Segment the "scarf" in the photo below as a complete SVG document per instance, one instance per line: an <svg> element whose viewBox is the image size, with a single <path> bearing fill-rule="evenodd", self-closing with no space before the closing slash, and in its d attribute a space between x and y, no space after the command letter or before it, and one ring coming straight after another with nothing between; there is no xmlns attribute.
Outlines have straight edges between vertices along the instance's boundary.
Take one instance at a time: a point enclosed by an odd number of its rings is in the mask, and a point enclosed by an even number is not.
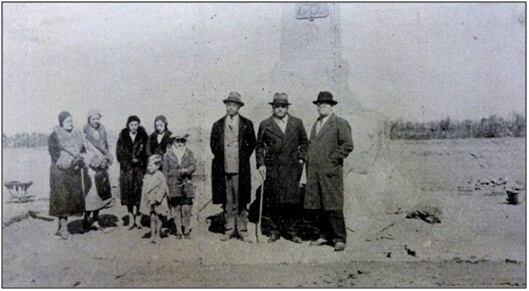
<svg viewBox="0 0 529 291"><path fill-rule="evenodd" d="M87 148L88 152L91 156L88 161L91 168L95 170L103 168L106 168L112 164L113 160L112 156L108 149L107 135L105 129L103 125L101 125L96 129L87 124L84 128L85 137L87 141ZM107 160L107 165L102 165L105 159Z"/></svg>
<svg viewBox="0 0 529 291"><path fill-rule="evenodd" d="M69 132L65 130L62 127L58 126L53 129L57 137L60 150L60 154L59 158L56 163L59 168L63 169L67 169L71 168L73 161L77 158L81 158L81 152L84 147L84 143L83 138L80 132L76 131Z"/></svg>

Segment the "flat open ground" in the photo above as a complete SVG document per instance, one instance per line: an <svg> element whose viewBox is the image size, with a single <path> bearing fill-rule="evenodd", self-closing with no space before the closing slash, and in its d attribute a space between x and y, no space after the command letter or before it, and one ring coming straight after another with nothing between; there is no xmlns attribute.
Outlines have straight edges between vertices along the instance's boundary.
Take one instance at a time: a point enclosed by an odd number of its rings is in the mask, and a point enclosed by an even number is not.
<svg viewBox="0 0 529 291"><path fill-rule="evenodd" d="M57 223L29 217L28 210L47 218L48 175L49 159L46 149L4 149L4 182L13 179L35 181L30 189L38 201L21 204L9 203L6 188L3 192L2 256L3 260L2 287L206 287L210 286L225 287L269 286L274 287L335 287L344 286L365 287L382 286L386 287L491 286L503 287L526 286L526 243L525 197L520 205L506 205L503 190L486 187L470 191L458 191L459 187L473 185L479 180L503 178L525 184L525 139L479 139L436 141L388 141L388 154L392 165L410 186L417 201L426 201L441 209L441 223L431 225L421 220L404 218L408 209L393 212L367 211L361 214L354 210L364 203L373 208L384 199L374 199L378 193L346 193L355 198L345 205L357 204L346 210L348 233L348 245L345 252L335 254L331 247L309 247L307 242L299 245L283 240L273 244L244 243L237 241L219 242L220 235L208 232L205 217L218 211L217 207L209 206L195 216L192 240L163 239L161 244L153 245L141 237L148 229L129 231L120 223L126 209L118 205L103 212L105 220L109 225L118 224L108 233L96 232L73 234L67 242L54 235ZM207 184L198 186L203 195L196 199L195 212L209 200ZM75 231L79 218L73 218L70 227ZM113 184L117 184L115 165L112 169ZM356 179L357 175L350 175L347 179Z"/></svg>

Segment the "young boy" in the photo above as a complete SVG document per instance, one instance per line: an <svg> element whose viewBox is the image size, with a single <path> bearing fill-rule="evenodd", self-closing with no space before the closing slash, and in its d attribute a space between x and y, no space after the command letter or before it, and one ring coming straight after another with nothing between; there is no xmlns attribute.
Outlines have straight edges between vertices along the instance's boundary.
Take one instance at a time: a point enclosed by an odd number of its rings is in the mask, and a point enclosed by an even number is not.
<svg viewBox="0 0 529 291"><path fill-rule="evenodd" d="M159 169L162 162L162 158L158 153L150 156L148 160L147 171L143 179L142 194L142 200L140 206L140 210L142 213L150 216L151 238L151 243L157 243L161 238L160 232L162 223L161 216L163 215L167 215L169 211L167 199L168 192L169 192L166 179Z"/></svg>
<svg viewBox="0 0 529 291"><path fill-rule="evenodd" d="M172 145L166 152L163 159L163 172L167 180L169 191L169 205L172 218L173 217L176 228L175 234L177 239L185 238L189 240L191 229L190 223L194 193L194 187L191 181L192 175L196 169L196 161L191 150L187 149L186 145L188 134L172 134Z"/></svg>

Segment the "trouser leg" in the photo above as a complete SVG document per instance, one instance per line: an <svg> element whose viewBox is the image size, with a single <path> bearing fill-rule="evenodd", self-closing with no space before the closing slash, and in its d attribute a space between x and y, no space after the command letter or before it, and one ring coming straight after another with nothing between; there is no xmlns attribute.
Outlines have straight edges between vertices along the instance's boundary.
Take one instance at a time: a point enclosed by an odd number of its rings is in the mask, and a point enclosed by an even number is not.
<svg viewBox="0 0 529 291"><path fill-rule="evenodd" d="M328 213L322 210L321 210L318 215L319 227L319 237L323 239L328 240L332 239L329 232L329 220L327 216Z"/></svg>
<svg viewBox="0 0 529 291"><path fill-rule="evenodd" d="M176 233L177 235L181 235L182 233L182 208L179 204L178 206L176 206L172 209L173 211L173 216L175 224L176 229Z"/></svg>
<svg viewBox="0 0 529 291"><path fill-rule="evenodd" d="M332 237L335 242L346 242L346 231L344 218L343 211L341 210L334 210L332 211L327 211L328 224L332 233Z"/></svg>
<svg viewBox="0 0 529 291"><path fill-rule="evenodd" d="M226 202L224 206L225 222L225 226L226 232L233 232L235 227L235 223L237 212L237 206L234 195L234 175L225 175L226 183Z"/></svg>
<svg viewBox="0 0 529 291"><path fill-rule="evenodd" d="M296 230L297 222L297 214L296 210L291 207L288 207L283 210L282 218L283 224L283 232L290 238L297 236L297 228Z"/></svg>
<svg viewBox="0 0 529 291"><path fill-rule="evenodd" d="M280 214L276 207L272 206L271 206L268 212L269 218L268 216L269 224L269 231L271 235L279 235L281 231L281 219Z"/></svg>
<svg viewBox="0 0 529 291"><path fill-rule="evenodd" d="M241 207L240 203L239 190L239 175L235 174L232 178L232 186L233 200L236 217L235 227L238 233L247 231L248 216L248 212L245 206Z"/></svg>
<svg viewBox="0 0 529 291"><path fill-rule="evenodd" d="M182 205L182 222L185 234L189 233L190 229L190 225L192 209L192 205Z"/></svg>

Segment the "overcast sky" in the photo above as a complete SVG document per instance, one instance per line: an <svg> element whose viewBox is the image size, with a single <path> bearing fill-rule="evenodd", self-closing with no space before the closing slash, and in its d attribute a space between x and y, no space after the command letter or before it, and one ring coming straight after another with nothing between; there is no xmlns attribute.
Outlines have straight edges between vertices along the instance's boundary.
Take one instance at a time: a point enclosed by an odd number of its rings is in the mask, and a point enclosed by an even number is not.
<svg viewBox="0 0 529 291"><path fill-rule="evenodd" d="M266 91L259 96L257 88L269 75L279 59L282 9L293 9L292 4L139 4L72 4L4 3L3 38L3 131L9 135L19 131L48 132L57 124L57 113L66 109L72 112L77 126L84 124L88 109L97 108L102 110L104 123L113 131L122 128L129 114L138 114L151 132L153 117L165 113L176 128L181 122L209 127L211 121L220 117L224 110L221 101L229 91L236 90L262 102L264 112L271 95ZM341 3L340 8L343 37L343 54L350 64L349 85L354 95L363 105L389 117L416 120L440 119L449 116L455 119L476 119L493 114L506 115L513 111L525 113L525 19L524 4L464 3L433 4L373 3Z"/></svg>

